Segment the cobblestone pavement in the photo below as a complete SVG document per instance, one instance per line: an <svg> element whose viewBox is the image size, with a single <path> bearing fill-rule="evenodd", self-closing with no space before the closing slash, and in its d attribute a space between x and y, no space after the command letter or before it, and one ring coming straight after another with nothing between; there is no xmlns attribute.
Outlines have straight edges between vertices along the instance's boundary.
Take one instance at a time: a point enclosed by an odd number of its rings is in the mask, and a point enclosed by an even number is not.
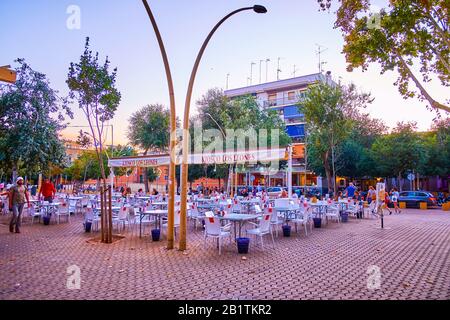
<svg viewBox="0 0 450 320"><path fill-rule="evenodd" d="M245 260L237 252L236 245L226 243L220 256L212 238L207 241L207 248L203 246L202 232L189 224L188 251L165 250L165 242L152 242L148 235L141 239L130 232L125 233L126 238L111 245L87 243L94 236L83 232L81 217L71 219L70 223L46 226L39 224L24 224L21 234L11 234L8 230L5 217L0 217L0 299L267 299L450 299L450 213L437 210L420 211L411 209L385 218L386 230L379 229L380 221L349 219L348 224L331 222L323 228L314 230L306 236L303 231L288 238L282 237L282 232L275 240L275 250L267 240L263 251L260 247L251 246ZM72 265L78 265L81 271L81 288L77 290L67 290L67 268ZM371 266L379 266L381 273L379 289L368 289L368 285L376 284Z"/></svg>

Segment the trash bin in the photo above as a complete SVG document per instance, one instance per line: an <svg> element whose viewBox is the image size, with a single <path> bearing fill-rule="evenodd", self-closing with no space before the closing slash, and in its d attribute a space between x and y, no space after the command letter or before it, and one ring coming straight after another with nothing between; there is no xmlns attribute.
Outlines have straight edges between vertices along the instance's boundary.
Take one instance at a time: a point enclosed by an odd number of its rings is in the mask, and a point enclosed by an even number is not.
<svg viewBox="0 0 450 320"><path fill-rule="evenodd" d="M282 226L283 232L283 236L286 237L290 237L291 231L291 226L289 225L284 225Z"/></svg>
<svg viewBox="0 0 450 320"><path fill-rule="evenodd" d="M341 215L341 219L343 223L348 222L348 212L342 212Z"/></svg>
<svg viewBox="0 0 450 320"><path fill-rule="evenodd" d="M86 234L87 233L91 232L92 223L91 221L86 221L84 224Z"/></svg>
<svg viewBox="0 0 450 320"><path fill-rule="evenodd" d="M248 252L250 239L248 238L237 238L236 241L237 241L238 253L241 254L247 254Z"/></svg>
<svg viewBox="0 0 450 320"><path fill-rule="evenodd" d="M45 225L49 225L50 223L50 216L43 216L43 224Z"/></svg>
<svg viewBox="0 0 450 320"><path fill-rule="evenodd" d="M423 210L427 210L427 202L420 202L420 209Z"/></svg>
<svg viewBox="0 0 450 320"><path fill-rule="evenodd" d="M153 242L154 241L159 241L160 239L160 229L153 229L151 232Z"/></svg>
<svg viewBox="0 0 450 320"><path fill-rule="evenodd" d="M313 218L314 226L316 228L321 228L321 223L322 219L320 218Z"/></svg>

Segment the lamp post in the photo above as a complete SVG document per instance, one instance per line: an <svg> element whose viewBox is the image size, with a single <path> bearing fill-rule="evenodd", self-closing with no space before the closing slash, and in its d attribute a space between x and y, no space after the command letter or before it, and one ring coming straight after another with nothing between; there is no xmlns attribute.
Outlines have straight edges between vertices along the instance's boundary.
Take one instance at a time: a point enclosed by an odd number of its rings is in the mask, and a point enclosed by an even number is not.
<svg viewBox="0 0 450 320"><path fill-rule="evenodd" d="M174 152L176 144L176 117L175 100L173 82L171 74L169 62L159 29L156 23L156 21L146 0L142 0L144 6L152 24L160 49L165 69L168 86L170 101L170 130L169 161L169 185L168 216L168 220L167 237L168 241L167 245L167 249L174 249L174 212L175 190L175 156Z"/></svg>
<svg viewBox="0 0 450 320"><path fill-rule="evenodd" d="M223 137L224 141L226 141L226 136L223 129L222 128L218 123L212 116L210 113L205 112L204 114L209 116L219 129L220 130ZM227 184L227 193L230 194L231 180L231 174L232 172L231 165L229 165L228 181Z"/></svg>
<svg viewBox="0 0 450 320"><path fill-rule="evenodd" d="M205 40L199 52L195 61L188 86L185 104L185 109L183 125L183 138L182 142L183 152L182 160L181 191L181 202L180 225L180 231L179 250L186 250L186 227L187 223L186 219L187 199L187 188L188 166L188 155L189 151L188 149L189 145L188 141L189 131L189 117L190 105L193 87L200 61L208 43L215 32L219 28L222 23L235 14L247 10L252 10L258 13L265 13L268 11L264 6L258 5L251 7L243 7L232 12L227 15L215 25Z"/></svg>

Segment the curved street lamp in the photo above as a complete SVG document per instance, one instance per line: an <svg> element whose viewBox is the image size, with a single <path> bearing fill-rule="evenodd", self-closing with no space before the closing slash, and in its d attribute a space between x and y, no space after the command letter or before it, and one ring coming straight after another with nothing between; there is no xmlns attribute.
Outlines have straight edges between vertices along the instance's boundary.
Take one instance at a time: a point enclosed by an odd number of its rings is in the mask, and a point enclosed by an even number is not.
<svg viewBox="0 0 450 320"><path fill-rule="evenodd" d="M179 250L186 250L187 205L188 164L189 142L188 144L189 128L189 118L190 106L194 82L199 65L201 59L208 43L215 32L220 26L225 21L232 16L242 11L251 10L257 13L266 13L267 9L261 5L255 5L252 7L244 7L236 10L230 13L217 23L208 35L203 44L198 54L192 70L187 92L185 104L185 109L183 126L182 155L181 184L181 202L180 225L180 231Z"/></svg>
<svg viewBox="0 0 450 320"><path fill-rule="evenodd" d="M165 68L169 92L170 102L170 129L169 162L169 184L168 219L167 238L168 240L167 249L174 249L174 211L175 189L175 164L174 160L175 156L173 153L176 145L176 117L175 100L173 82L168 59L161 35L151 10L146 0L142 0L153 27L160 49Z"/></svg>

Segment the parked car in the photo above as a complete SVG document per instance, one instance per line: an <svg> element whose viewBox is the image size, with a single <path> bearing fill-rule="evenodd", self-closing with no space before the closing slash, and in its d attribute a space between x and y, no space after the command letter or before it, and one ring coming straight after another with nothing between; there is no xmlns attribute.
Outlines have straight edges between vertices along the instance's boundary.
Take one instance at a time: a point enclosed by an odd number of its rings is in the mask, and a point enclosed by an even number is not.
<svg viewBox="0 0 450 320"><path fill-rule="evenodd" d="M431 193L426 191L403 191L405 192L400 192L398 201L401 202L405 202L407 207L418 208L420 207L420 202L426 202L428 207L432 207L437 206L437 200L435 196Z"/></svg>
<svg viewBox="0 0 450 320"><path fill-rule="evenodd" d="M267 193L270 199L271 198L276 198L280 196L283 190L283 188L281 187L271 187L267 188Z"/></svg>

